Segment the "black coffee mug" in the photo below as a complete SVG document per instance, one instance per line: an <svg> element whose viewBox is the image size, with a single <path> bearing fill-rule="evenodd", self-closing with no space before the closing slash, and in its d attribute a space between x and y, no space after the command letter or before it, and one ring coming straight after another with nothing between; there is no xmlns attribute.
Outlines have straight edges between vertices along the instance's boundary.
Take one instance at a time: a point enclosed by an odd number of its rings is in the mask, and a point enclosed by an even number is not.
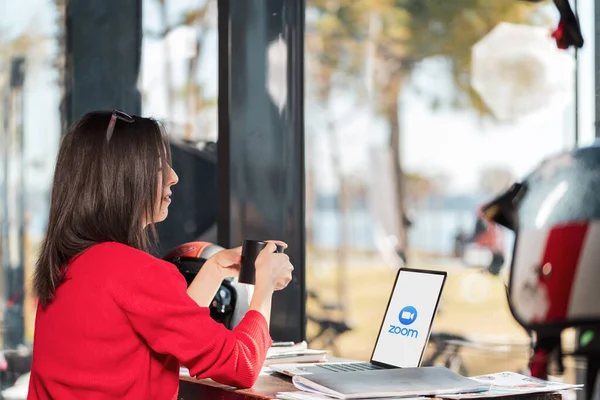
<svg viewBox="0 0 600 400"><path fill-rule="evenodd" d="M248 284L254 285L256 276L255 262L258 255L266 246L268 242L253 240L245 240L242 247L241 261L238 282ZM276 243L276 253L284 253L284 246Z"/></svg>

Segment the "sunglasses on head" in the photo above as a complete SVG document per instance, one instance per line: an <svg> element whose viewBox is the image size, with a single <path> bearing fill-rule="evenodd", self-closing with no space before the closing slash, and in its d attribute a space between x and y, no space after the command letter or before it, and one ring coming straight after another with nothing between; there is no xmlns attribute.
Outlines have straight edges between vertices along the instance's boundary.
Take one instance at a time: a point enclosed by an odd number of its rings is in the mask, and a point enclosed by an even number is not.
<svg viewBox="0 0 600 400"><path fill-rule="evenodd" d="M109 142L113 134L117 119L121 120L128 123L132 123L135 121L133 117L119 110L114 110L111 117L107 130L106 134L106 138L107 142Z"/></svg>

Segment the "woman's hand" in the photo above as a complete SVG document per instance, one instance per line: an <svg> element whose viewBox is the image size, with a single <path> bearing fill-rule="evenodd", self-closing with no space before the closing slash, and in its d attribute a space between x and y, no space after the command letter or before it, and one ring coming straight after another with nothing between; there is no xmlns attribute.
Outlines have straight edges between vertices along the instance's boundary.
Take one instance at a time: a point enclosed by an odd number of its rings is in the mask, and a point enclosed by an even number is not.
<svg viewBox="0 0 600 400"><path fill-rule="evenodd" d="M256 278L255 287L250 304L249 310L255 310L263 315L268 325L270 320L273 291L285 288L291 282L293 267L287 255L283 253L275 253L277 244L283 245L287 249L287 243L276 241L267 241L267 245L258 255L255 262Z"/></svg>
<svg viewBox="0 0 600 400"><path fill-rule="evenodd" d="M256 269L256 286L260 286L274 290L280 290L286 287L292 279L292 272L294 268L290 262L288 254L280 253L275 253L276 247L276 243L287 247L286 243L275 241L268 241L267 245L259 254L256 259L255 265Z"/></svg>
<svg viewBox="0 0 600 400"><path fill-rule="evenodd" d="M209 262L213 264L215 268L219 271L220 275L223 279L234 277L237 277L239 274L241 259L242 247L240 246L235 248L222 250L218 252L208 259L207 263Z"/></svg>
<svg viewBox="0 0 600 400"><path fill-rule="evenodd" d="M230 277L235 277L239 275L239 266L241 258L241 247L237 248L222 250L210 257L202 267L190 285L187 290L188 295L201 307L208 307L211 303L223 280Z"/></svg>

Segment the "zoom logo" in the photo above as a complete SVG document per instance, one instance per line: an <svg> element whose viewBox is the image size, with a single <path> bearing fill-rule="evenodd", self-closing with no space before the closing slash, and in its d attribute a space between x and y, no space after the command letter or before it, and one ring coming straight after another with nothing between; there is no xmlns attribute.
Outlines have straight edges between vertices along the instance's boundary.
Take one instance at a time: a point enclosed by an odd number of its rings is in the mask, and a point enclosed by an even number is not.
<svg viewBox="0 0 600 400"><path fill-rule="evenodd" d="M416 321L418 313L415 307L411 306L405 306L400 312L398 316L399 321L401 325L390 325L388 333L401 336L413 338L418 338L419 332L415 329L410 329L406 327L412 324Z"/></svg>

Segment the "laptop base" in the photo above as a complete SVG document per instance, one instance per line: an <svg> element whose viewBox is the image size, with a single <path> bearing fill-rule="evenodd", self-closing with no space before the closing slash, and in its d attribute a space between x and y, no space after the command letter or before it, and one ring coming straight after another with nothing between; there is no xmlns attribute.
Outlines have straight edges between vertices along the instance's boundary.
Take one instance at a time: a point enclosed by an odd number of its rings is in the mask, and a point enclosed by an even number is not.
<svg viewBox="0 0 600 400"><path fill-rule="evenodd" d="M296 375L307 375L327 373L352 372L357 371L364 371L380 369L384 369L385 368L366 362L329 362L327 363L311 363L279 364L271 365L270 367L273 371L292 377Z"/></svg>

